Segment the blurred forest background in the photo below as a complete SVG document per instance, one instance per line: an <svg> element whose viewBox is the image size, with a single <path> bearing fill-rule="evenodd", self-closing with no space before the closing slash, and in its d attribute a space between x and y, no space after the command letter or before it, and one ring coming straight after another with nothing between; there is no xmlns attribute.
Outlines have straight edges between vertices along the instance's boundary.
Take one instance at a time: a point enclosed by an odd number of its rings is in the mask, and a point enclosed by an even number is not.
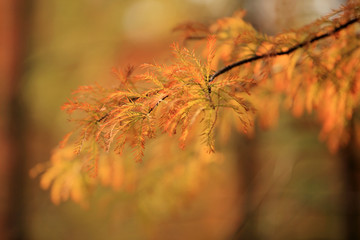
<svg viewBox="0 0 360 240"><path fill-rule="evenodd" d="M71 127L60 107L78 86L96 83L109 86L116 85L116 80L111 71L112 67L124 67L153 61L170 51L169 46L171 42L181 40L179 33L171 30L183 22L199 22L208 24L220 17L229 16L240 7L247 11L246 19L262 32L273 34L283 30L302 26L340 6L344 1L330 0L108 0L80 0L74 1L52 0L1 0L0 5L0 166L0 239L58 240L63 239L208 239L343 239L344 223L341 206L343 184L340 157L329 153L324 143L318 140L319 128L311 116L295 119L284 111L276 127L266 131L257 131L254 140L233 134L231 143L218 149L224 155L223 160L204 165L201 172L191 180L197 186L190 196L172 193L180 190L170 187L157 189L163 180L152 180L153 190L151 197L143 195L141 191L129 194L103 187L95 191L88 206L83 207L69 201L56 206L50 201L49 192L40 189L38 178L32 179L29 175L30 169L38 163L48 161L52 150ZM135 167L141 168L148 163L141 163L133 163ZM169 201L179 203L169 205Z"/></svg>

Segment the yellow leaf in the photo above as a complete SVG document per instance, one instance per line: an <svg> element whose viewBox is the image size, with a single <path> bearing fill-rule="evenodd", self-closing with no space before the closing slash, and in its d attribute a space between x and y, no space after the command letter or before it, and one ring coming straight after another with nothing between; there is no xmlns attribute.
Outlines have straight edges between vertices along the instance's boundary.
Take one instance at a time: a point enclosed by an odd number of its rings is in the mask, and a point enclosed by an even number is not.
<svg viewBox="0 0 360 240"><path fill-rule="evenodd" d="M80 175L78 175L71 179L71 197L73 201L77 203L81 203L84 199L84 191L83 187L82 178Z"/></svg>
<svg viewBox="0 0 360 240"><path fill-rule="evenodd" d="M111 183L111 172L112 166L110 165L110 161L108 157L102 157L99 159L98 176L98 177L103 185L106 186L110 185Z"/></svg>
<svg viewBox="0 0 360 240"><path fill-rule="evenodd" d="M211 73L212 66L212 62L215 56L215 48L216 40L215 36L210 36L208 37L207 48L208 53L207 56L207 76L209 77Z"/></svg>
<svg viewBox="0 0 360 240"><path fill-rule="evenodd" d="M258 46L256 53L256 55L260 56L262 55L266 55L270 54L273 50L274 48L274 44L269 42L263 41L265 42L262 42L260 46Z"/></svg>
<svg viewBox="0 0 360 240"><path fill-rule="evenodd" d="M304 101L303 97L300 93L300 91L296 96L294 100L293 99L293 103L292 112L295 117L299 117L303 114L304 108Z"/></svg>
<svg viewBox="0 0 360 240"><path fill-rule="evenodd" d="M115 190L119 190L121 187L123 183L124 177L124 172L123 165L121 161L123 159L116 158L113 162L112 175L113 177L112 181L112 185Z"/></svg>
<svg viewBox="0 0 360 240"><path fill-rule="evenodd" d="M41 176L40 183L41 188L46 189L48 189L52 182L61 172L63 170L62 165L63 164L58 164L54 166L53 166L50 168Z"/></svg>
<svg viewBox="0 0 360 240"><path fill-rule="evenodd" d="M62 199L63 200L67 200L67 199L69 195L69 189L64 188L64 179L61 175L61 177L57 177L54 181L53 186L52 184L50 195L51 193L51 198L52 202L56 205L59 205Z"/></svg>

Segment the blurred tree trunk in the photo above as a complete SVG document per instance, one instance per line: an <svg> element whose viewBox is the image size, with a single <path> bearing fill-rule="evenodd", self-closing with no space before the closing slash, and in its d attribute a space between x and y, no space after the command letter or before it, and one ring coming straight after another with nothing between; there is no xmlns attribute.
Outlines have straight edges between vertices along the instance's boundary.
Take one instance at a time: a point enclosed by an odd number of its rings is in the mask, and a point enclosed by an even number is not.
<svg viewBox="0 0 360 240"><path fill-rule="evenodd" d="M344 221L345 240L360 239L359 228L360 228L359 213L359 184L358 180L359 156L359 143L357 137L356 125L355 121L356 121L355 113L350 122L348 132L349 130L350 140L348 144L342 151L341 156L341 161L343 165L342 169L344 182L344 192L342 198L343 203Z"/></svg>
<svg viewBox="0 0 360 240"><path fill-rule="evenodd" d="M22 0L1 0L0 3L0 103L0 122L1 126L0 131L0 238L5 240L10 239L24 239L24 178L26 177L25 168L25 151L24 130L25 122L23 116L24 111L21 101L21 82L24 59L24 54L26 43L25 25L27 24L26 19L30 1Z"/></svg>
<svg viewBox="0 0 360 240"><path fill-rule="evenodd" d="M255 196L254 191L255 193L256 185L255 178L257 170L257 159L256 155L257 147L256 139L249 139L242 136L237 136L237 141L236 139L238 152L237 152L239 163L239 175L242 176L243 188L240 192L241 197L244 199L244 204L242 208L244 217L237 230L235 234L234 239L248 239L255 240L259 239L257 228L257 212L258 206L256 206Z"/></svg>

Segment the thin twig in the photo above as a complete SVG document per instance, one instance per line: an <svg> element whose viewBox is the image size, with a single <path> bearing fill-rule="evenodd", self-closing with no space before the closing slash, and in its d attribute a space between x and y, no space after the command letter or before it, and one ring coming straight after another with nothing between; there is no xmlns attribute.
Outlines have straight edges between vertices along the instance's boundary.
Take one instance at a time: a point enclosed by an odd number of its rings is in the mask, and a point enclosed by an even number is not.
<svg viewBox="0 0 360 240"><path fill-rule="evenodd" d="M101 119L96 120L97 123L101 122L103 120L107 117L108 117L108 113L107 113L100 118Z"/></svg>
<svg viewBox="0 0 360 240"><path fill-rule="evenodd" d="M161 99L152 107L150 109L148 112L149 115L155 108L156 107L158 106L160 102L164 100L168 97L170 96L168 95L165 96Z"/></svg>
<svg viewBox="0 0 360 240"><path fill-rule="evenodd" d="M210 77L209 82L213 82L215 78L229 71L234 68L250 62L269 57L273 57L278 56L289 54L293 52L298 49L315 42L327 37L333 35L338 32L359 21L360 17L353 19L335 28L331 31L318 36L313 38L309 40L304 41L292 47L285 51L276 52L274 53L268 53L260 55L256 55L252 57L238 61L223 68L219 70Z"/></svg>

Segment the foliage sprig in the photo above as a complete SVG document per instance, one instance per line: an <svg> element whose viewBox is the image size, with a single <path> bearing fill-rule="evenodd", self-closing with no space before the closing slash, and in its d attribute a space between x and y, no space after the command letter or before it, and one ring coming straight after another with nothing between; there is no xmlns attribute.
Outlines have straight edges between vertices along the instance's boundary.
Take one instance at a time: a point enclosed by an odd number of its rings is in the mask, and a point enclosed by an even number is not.
<svg viewBox="0 0 360 240"><path fill-rule="evenodd" d="M220 19L206 29L203 25L189 25L183 26L185 38L204 41L203 47L198 51L172 44L173 57L171 62L163 64L144 64L139 69L130 68L114 71L119 80L118 86L111 88L105 88L98 85L81 87L74 92L74 97L62 107L77 125L76 130L67 135L55 151L49 166L35 168L45 170L41 181L44 188L52 187L53 200L57 203L70 197L74 200L80 202L84 199L86 187L96 183L96 178L89 178L87 174L104 178L104 171L110 171L111 166L120 166L118 162L130 155L138 162L142 162L149 139L178 135L178 145L184 149L190 141L194 141L194 134L199 135L208 152L215 152L215 132L220 128L224 136L226 131L231 131L231 127L225 128L218 123L230 125L242 132L251 135L257 118L263 128L269 127L275 124L281 107L287 108L296 116L302 116L304 112L315 113L321 125L320 138L326 141L331 151L335 151L348 140L347 125L360 103L360 46L359 35L360 1L350 1L347 5L303 28L271 36L257 32L251 25L243 20L244 11L237 12L231 17ZM108 183L113 181L113 186L120 186L119 180L115 175L113 179L100 180ZM190 35L200 27L202 33L207 33L207 37ZM72 186L68 179L76 179ZM119 157L115 161L114 153Z"/></svg>

